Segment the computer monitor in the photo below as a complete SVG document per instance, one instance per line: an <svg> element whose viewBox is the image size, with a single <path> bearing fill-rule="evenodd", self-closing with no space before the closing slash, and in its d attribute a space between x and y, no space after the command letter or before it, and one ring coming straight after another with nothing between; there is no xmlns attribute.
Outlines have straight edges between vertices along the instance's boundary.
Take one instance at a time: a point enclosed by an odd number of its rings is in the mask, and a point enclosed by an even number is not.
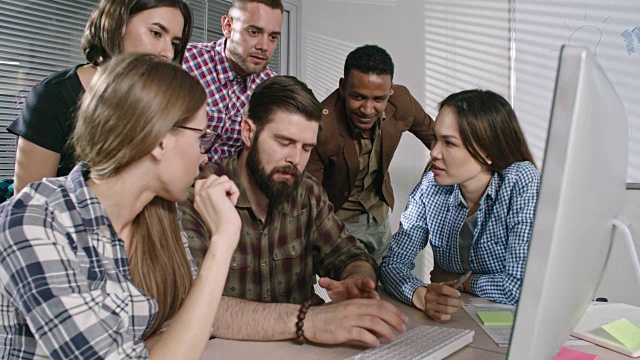
<svg viewBox="0 0 640 360"><path fill-rule="evenodd" d="M564 46L561 51L545 155L541 176L541 185L525 271L508 354L509 359L551 359L563 345L591 302L606 262L615 230L613 222L622 213L626 183L628 155L628 130L624 107L614 88L590 51L586 49Z"/></svg>

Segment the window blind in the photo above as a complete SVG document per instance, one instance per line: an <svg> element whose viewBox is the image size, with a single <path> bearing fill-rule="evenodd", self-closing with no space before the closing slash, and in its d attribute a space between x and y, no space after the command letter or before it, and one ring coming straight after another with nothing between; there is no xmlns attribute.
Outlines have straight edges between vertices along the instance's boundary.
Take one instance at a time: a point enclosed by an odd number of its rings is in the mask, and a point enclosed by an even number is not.
<svg viewBox="0 0 640 360"><path fill-rule="evenodd" d="M578 2L571 0L544 1L532 0L514 0L515 8L514 106L530 146L539 165L541 165L545 147L561 45L583 46L590 49L613 85L625 106L629 128L629 154L628 183L640 183L640 80L640 0L614 0L606 2L595 0L585 0ZM594 146L598 146L598 139L593 139Z"/></svg>
<svg viewBox="0 0 640 360"><path fill-rule="evenodd" d="M88 17L99 0L1 0L0 5L0 177L12 177L14 172L16 137L6 131L6 127L17 117L21 110L25 99L32 87L47 76L53 73L86 61L80 49L80 40ZM220 23L221 16L227 13L231 2L223 0L188 0L194 17L194 28L191 42L206 42L217 41L222 35ZM280 74L280 43L270 62L270 67ZM288 29L288 25L283 25L283 29Z"/></svg>
<svg viewBox="0 0 640 360"><path fill-rule="evenodd" d="M483 1L467 0L425 0L425 18L424 22L425 40L425 60L426 111L430 114L437 114L437 104L450 94L461 90L477 88L493 91L509 99L510 87L510 0L487 0Z"/></svg>
<svg viewBox="0 0 640 360"><path fill-rule="evenodd" d="M79 44L87 18L97 2L88 0L63 1L47 0L1 0L0 5L0 177L13 177L16 137L6 131L6 127L18 116L27 95L34 85L48 75L76 64L85 62Z"/></svg>

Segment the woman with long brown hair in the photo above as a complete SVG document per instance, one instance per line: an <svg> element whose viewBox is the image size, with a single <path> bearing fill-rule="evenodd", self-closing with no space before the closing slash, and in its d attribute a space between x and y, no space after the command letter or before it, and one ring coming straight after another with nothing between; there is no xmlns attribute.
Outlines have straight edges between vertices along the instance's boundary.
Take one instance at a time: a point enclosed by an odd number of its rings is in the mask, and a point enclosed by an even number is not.
<svg viewBox="0 0 640 360"><path fill-rule="evenodd" d="M405 302L414 305L436 320L449 320L452 314L463 305L458 298L463 290L488 299L512 305L518 302L540 181L539 175L513 109L503 97L491 91L467 90L449 96L441 102L434 128L436 139L432 145L430 167L411 194L406 209L401 216L400 229L392 238L390 248L381 265L381 280L387 290ZM426 247L429 242L433 248L435 268L431 278L432 283L427 285L411 273L417 253ZM453 288L458 278L460 288Z"/></svg>
<svg viewBox="0 0 640 360"><path fill-rule="evenodd" d="M179 222L176 202L184 201L215 138L207 127L205 104L206 94L199 82L179 66L152 55L129 54L111 59L97 75L81 101L73 141L80 162L67 176L31 183L0 208L0 358L18 358L45 357L65 359L76 358L199 358L208 339L226 278L230 259L239 239L240 219L234 207L239 192L228 178L212 176L195 182L195 207L214 235L198 276Z"/></svg>
<svg viewBox="0 0 640 360"><path fill-rule="evenodd" d="M76 163L73 146L69 142L74 127L78 101L104 62L121 53L140 53L153 54L177 64L181 64L187 44L191 36L193 24L191 11L183 0L101 0L87 21L81 44L83 52L88 63L80 64L53 74L36 84L27 97L24 107L18 117L6 130L18 136L14 180L15 194L31 181L39 181L46 177L64 176L69 173Z"/></svg>

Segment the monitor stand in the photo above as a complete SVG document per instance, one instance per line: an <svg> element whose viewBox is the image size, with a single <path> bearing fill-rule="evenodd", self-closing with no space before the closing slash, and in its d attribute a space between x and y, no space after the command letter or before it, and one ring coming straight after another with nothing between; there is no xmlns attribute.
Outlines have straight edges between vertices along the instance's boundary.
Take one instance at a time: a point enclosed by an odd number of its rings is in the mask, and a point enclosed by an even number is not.
<svg viewBox="0 0 640 360"><path fill-rule="evenodd" d="M600 297L606 298L610 302L620 302L640 307L640 262L638 258L639 255L634 244L632 236L628 226L619 218L612 220L613 230L613 236L609 248L607 259L598 285L594 295L594 299Z"/></svg>

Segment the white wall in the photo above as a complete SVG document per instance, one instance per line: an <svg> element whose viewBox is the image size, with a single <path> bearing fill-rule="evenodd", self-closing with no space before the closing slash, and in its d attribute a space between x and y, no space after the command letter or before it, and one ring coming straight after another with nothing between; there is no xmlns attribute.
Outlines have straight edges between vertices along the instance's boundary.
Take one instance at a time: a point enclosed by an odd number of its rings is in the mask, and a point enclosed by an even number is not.
<svg viewBox="0 0 640 360"><path fill-rule="evenodd" d="M394 82L407 86L431 116L435 116L434 104L442 99L427 98L427 79L432 73L425 59L432 61L435 54L452 68L467 68L475 61L479 67L489 58L499 61L502 56L509 58L510 44L502 39L481 42L496 49L489 54L473 56L472 48L460 49L466 37L475 32L468 30L469 18L465 19L462 30L458 32L455 27L445 29L442 33L443 43L435 44L433 34L425 35L425 30L430 30L434 24L432 19L434 11L441 11L449 2L440 0L302 0L302 57L301 76L311 87L319 99L323 99L337 87L346 54L358 46L370 43L383 47L392 55L396 68ZM392 224L395 230L411 190L419 180L421 172L428 158L428 152L417 139L408 133L403 138L391 166L392 182L396 198L396 207L391 216ZM614 249L614 257L607 272L602 289L614 294L613 299L622 297L622 291L631 285L640 300L640 287L631 274L630 255L621 249ZM627 190L628 196L624 214L631 228L637 253L640 258L640 190ZM509 29L509 0L484 0L484 4L495 13L490 16L483 14L485 18L498 19L505 22L499 28ZM502 73L491 72L497 78L491 82L482 78L487 74L479 74L477 79L470 78L468 84L494 90L506 95L499 87L509 82L509 68ZM424 278L433 260L421 258L417 262L417 275ZM459 78L453 79L446 91L455 92L463 80ZM467 5L480 6L478 1L470 1ZM452 2L452 6L461 6L465 3ZM462 71L468 77L468 71Z"/></svg>

